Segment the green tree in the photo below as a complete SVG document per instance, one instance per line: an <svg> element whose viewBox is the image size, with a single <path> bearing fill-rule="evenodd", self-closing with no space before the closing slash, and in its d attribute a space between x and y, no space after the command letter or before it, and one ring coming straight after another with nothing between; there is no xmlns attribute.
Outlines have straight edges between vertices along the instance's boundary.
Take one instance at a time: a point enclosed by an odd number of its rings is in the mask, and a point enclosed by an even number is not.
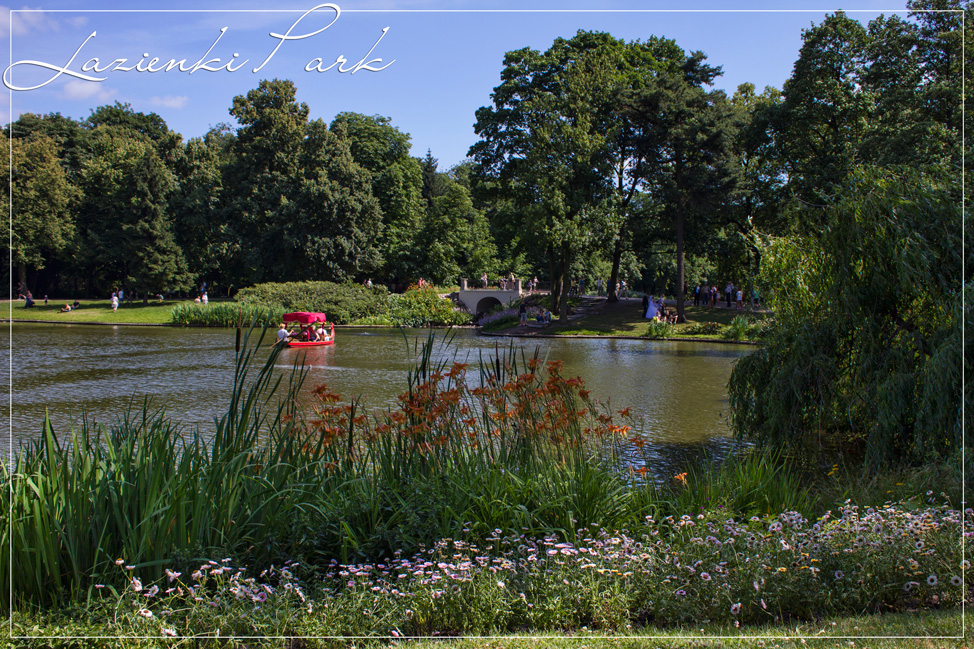
<svg viewBox="0 0 974 649"><path fill-rule="evenodd" d="M372 193L379 202L382 218L381 234L377 243L384 266L380 273L388 280L405 284L419 272L415 262L417 253L415 239L416 234L421 228L426 206L423 196L423 173L420 163L409 155L411 137L392 125L388 117L370 116L349 112L338 113L329 127L346 138L354 160L371 174Z"/></svg>
<svg viewBox="0 0 974 649"><path fill-rule="evenodd" d="M381 230L378 207L372 194L370 173L353 160L347 130L338 125L332 132L322 121L308 122L309 107L296 101L296 89L291 81L263 81L246 95L235 97L230 112L242 124L231 147L232 156L224 175L224 207L229 239L232 243L235 275L246 283L277 280L312 279L339 281L374 270L379 262L375 241Z"/></svg>
<svg viewBox="0 0 974 649"><path fill-rule="evenodd" d="M467 188L448 180L449 186L443 194L434 198L434 203L428 213L422 229L417 236L420 275L440 285L455 283L459 277L479 277L483 272L495 273L496 248L490 235L488 223L483 213L475 209Z"/></svg>
<svg viewBox="0 0 974 649"><path fill-rule="evenodd" d="M284 208L290 199L298 172L297 160L307 125L309 110L306 104L295 102L296 90L292 82L284 80L263 81L246 95L234 97L230 113L240 124L232 149L232 157L224 173L224 220L232 231L228 233L233 245L231 272L244 284L286 279L278 266L289 252L283 245Z"/></svg>
<svg viewBox="0 0 974 649"><path fill-rule="evenodd" d="M962 444L961 397L962 247L960 197L959 181L948 167L921 172L903 167L894 170L867 168L851 175L828 208L805 207L822 213L813 217L824 226L814 233L774 240L763 256L760 278L776 318L765 345L736 364L728 387L736 436L832 463L838 452L853 460L865 459L872 467L900 463L920 464L958 452Z"/></svg>
<svg viewBox="0 0 974 649"><path fill-rule="evenodd" d="M552 280L552 308L566 318L571 266L577 257L590 249L606 231L610 213L605 199L611 192L612 160L601 107L607 106L613 72L613 38L581 31L573 40L557 39L545 54L528 48L506 53L501 85L493 90L494 106L478 109L475 130L482 139L469 150L483 176L496 178L499 193L512 199L525 218L523 225L547 256Z"/></svg>
<svg viewBox="0 0 974 649"><path fill-rule="evenodd" d="M648 170L648 190L654 197L665 220L671 223L676 249L676 292L678 321L685 321L684 309L685 261L688 240L700 248L714 225L714 217L728 204L735 177L733 166L732 146L736 125L732 107L722 91L707 92L683 75L664 74L653 78L640 90L623 93L620 97L621 113L634 127L633 140Z"/></svg>
<svg viewBox="0 0 974 649"><path fill-rule="evenodd" d="M620 46L616 53L617 61L609 103L603 109L606 113L604 128L609 135L613 172L613 191L609 198L611 215L608 243L610 263L607 294L609 302L618 300L616 292L623 255L632 255L634 244L644 249L648 242L635 242L635 233L653 231L654 227L644 227L638 220L655 211L645 209L642 193L651 182L657 166L657 151L643 146L646 137L642 130L645 125L634 124L619 112L620 106L625 106L627 93L653 88L661 75L679 78L691 86L709 85L721 72L719 67L713 67L705 63L705 56L698 51L688 55L671 40L653 37L645 42L638 41Z"/></svg>
<svg viewBox="0 0 974 649"><path fill-rule="evenodd" d="M782 105L775 121L777 146L787 172L791 191L804 201L819 204L840 184L857 160L870 107L869 98L860 91L865 65L867 34L862 24L840 12L828 16L821 24L802 31L803 43L791 77L784 84Z"/></svg>
<svg viewBox="0 0 974 649"><path fill-rule="evenodd" d="M381 260L377 245L377 234L381 228L381 214L378 201L371 195L371 175L353 160L348 140L330 130L322 120L315 120L308 125L307 134L302 144L298 164L301 171L293 197L282 210L283 224L283 245L290 253L284 266L287 277L294 280L319 279L338 282L351 280L378 268Z"/></svg>
<svg viewBox="0 0 974 649"><path fill-rule="evenodd" d="M189 288L193 279L187 268L185 257L175 241L168 213L169 197L175 185L175 177L166 167L150 141L118 126L101 126L92 133L93 157L84 164L81 175L86 198L82 206L83 228L81 251L93 285L88 288L105 293L119 281L144 295Z"/></svg>
<svg viewBox="0 0 974 649"><path fill-rule="evenodd" d="M11 142L3 135L3 144L10 152L10 157L3 157L0 173L10 178L10 184L4 186L5 199L12 199L10 228L11 262L17 270L18 279L22 286L29 287L27 269L42 270L53 257L63 254L68 249L75 232L74 218L69 209L77 195L77 190L69 181L58 157L55 141L43 134L35 134L28 138L17 138Z"/></svg>
<svg viewBox="0 0 974 649"><path fill-rule="evenodd" d="M211 283L229 284L235 280L224 273L231 263L232 241L228 238L231 227L223 218L228 214L220 208L224 199L223 172L230 159L234 135L225 127L210 130L203 138L190 138L174 166L178 183L171 197L170 208L173 218L173 227L177 242L185 254L192 274Z"/></svg>

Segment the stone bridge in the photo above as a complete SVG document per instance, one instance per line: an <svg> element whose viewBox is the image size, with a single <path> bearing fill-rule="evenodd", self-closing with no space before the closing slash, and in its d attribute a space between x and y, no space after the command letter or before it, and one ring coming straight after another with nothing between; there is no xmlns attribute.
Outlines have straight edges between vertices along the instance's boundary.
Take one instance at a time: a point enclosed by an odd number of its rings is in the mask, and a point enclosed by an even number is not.
<svg viewBox="0 0 974 649"><path fill-rule="evenodd" d="M502 290L496 287L480 288L469 287L467 279L460 279L459 299L466 307L471 314L488 313L495 305L505 305L523 294L521 278L515 280L513 290Z"/></svg>

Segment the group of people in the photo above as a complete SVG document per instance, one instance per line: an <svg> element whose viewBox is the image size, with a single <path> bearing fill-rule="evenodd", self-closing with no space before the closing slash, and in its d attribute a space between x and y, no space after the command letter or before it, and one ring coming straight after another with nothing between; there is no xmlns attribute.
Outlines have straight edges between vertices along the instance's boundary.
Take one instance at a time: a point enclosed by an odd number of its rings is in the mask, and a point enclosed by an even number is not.
<svg viewBox="0 0 974 649"><path fill-rule="evenodd" d="M660 321L672 324L677 323L677 312L668 310L662 297L658 298L648 294L644 294L642 301L642 309L646 319Z"/></svg>
<svg viewBox="0 0 974 649"><path fill-rule="evenodd" d="M693 291L693 303L695 307L705 303L711 308L716 307L719 299L719 291L716 285L707 286L705 283L696 285ZM727 308L734 306L739 309L744 309L745 292L742 287L735 287L732 281L728 283L723 290ZM751 308L757 308L759 305L759 293L757 288L753 288L750 295L751 303Z"/></svg>
<svg viewBox="0 0 974 649"><path fill-rule="evenodd" d="M522 327L528 325L528 312L526 302L522 301L518 307L519 323ZM534 318L537 323L542 324L550 324L552 315L549 309L543 308Z"/></svg>
<svg viewBox="0 0 974 649"><path fill-rule="evenodd" d="M304 342L310 342L327 341L331 339L331 329L325 329L325 323L321 322L302 327L295 331L289 331L286 324L281 322L277 337L279 343L292 339Z"/></svg>

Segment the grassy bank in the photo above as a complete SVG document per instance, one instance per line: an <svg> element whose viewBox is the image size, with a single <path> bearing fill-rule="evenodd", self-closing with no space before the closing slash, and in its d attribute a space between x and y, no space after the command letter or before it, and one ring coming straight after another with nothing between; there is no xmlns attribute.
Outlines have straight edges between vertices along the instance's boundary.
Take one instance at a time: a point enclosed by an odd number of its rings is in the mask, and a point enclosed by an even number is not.
<svg viewBox="0 0 974 649"><path fill-rule="evenodd" d="M10 310L4 312L15 321L22 320L83 324L88 323L156 324L172 324L172 310L178 305L194 304L192 300L185 301L169 300L164 301L152 300L144 306L141 301L125 304L116 311L112 312L110 300L79 300L81 308L67 312L59 312L65 307L65 302L51 301L45 306L42 300L30 308L25 308L23 301L8 302Z"/></svg>
<svg viewBox="0 0 974 649"><path fill-rule="evenodd" d="M640 298L627 298L615 303L609 303L603 298L586 297L580 300L572 300L573 313L565 323L556 317L549 326L542 329L518 326L516 311L511 311L511 316L492 326L489 330L519 334L543 333L549 335L620 336L660 339L675 338L694 340L721 339L752 341L760 338L764 320L770 315L765 311L743 311L735 308L686 306L685 310L686 322L674 325L650 322L644 318ZM531 298L532 303L538 302L540 298Z"/></svg>
<svg viewBox="0 0 974 649"><path fill-rule="evenodd" d="M961 637L964 624L961 609L951 609L826 618L812 622L799 621L742 627L708 622L669 629L649 628L630 629L608 635L599 631L580 629L567 633L533 631L487 638L463 637L410 639L393 637L348 639L320 637L330 630L309 616L299 617L292 623L269 628L262 638L232 638L224 632L219 639L202 637L181 640L201 649L266 647L284 649L298 646L307 649L327 649L355 646L363 649L395 646L414 649L533 649L539 646L576 649L583 646L592 649L669 649L676 646L697 648L740 647L765 647L769 649L805 649L810 646L825 649L947 649L969 647L970 638ZM110 639L122 634L116 617L96 608L80 608L56 613L13 614L12 625L13 636L37 636L46 635L79 638L72 640L20 639L6 645L32 649L44 649L49 647L106 648L117 646L118 640ZM147 637L125 634L125 646L142 649L168 648L181 645L180 640L161 635ZM9 626L0 627L0 641L10 638Z"/></svg>

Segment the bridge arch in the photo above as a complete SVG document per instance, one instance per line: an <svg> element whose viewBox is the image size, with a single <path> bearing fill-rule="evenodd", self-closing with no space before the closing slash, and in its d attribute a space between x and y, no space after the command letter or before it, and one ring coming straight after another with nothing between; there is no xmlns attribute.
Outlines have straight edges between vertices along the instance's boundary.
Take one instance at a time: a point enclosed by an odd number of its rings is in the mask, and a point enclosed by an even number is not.
<svg viewBox="0 0 974 649"><path fill-rule="evenodd" d="M475 313L489 313L495 306L502 305L501 301L497 297L491 296L486 296L479 300L476 307Z"/></svg>

